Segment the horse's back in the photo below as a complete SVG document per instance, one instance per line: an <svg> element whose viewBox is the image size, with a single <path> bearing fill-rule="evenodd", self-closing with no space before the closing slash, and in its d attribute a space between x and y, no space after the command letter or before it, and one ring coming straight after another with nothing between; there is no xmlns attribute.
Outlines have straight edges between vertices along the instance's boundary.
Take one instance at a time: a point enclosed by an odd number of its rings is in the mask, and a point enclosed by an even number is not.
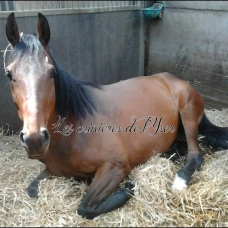
<svg viewBox="0 0 228 228"><path fill-rule="evenodd" d="M121 81L113 84L102 86L102 90L94 89L96 100L96 105L98 105L98 109L101 113L103 109L106 113L110 111L110 113L113 117L118 116L119 112L122 112L122 110L128 110L128 113L132 113L132 115L136 115L138 113L147 112L147 109L150 114L152 109L154 114L160 115L164 113L170 113L170 115L174 115L174 113L178 114L178 109L180 105L180 100L183 96L189 98L187 97L193 96L197 97L197 100L201 98L200 94L188 83L180 79L169 73L165 72L163 73L156 74L149 76L141 76Z"/></svg>

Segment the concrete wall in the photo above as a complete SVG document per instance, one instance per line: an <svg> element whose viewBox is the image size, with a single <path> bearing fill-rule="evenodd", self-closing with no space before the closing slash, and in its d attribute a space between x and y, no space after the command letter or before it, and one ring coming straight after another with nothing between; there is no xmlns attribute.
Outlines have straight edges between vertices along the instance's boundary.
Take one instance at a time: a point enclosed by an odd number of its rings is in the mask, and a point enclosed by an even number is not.
<svg viewBox="0 0 228 228"><path fill-rule="evenodd" d="M156 20L146 21L147 26L146 35L146 51L145 74L149 75L154 73L167 71L176 75L181 78L190 82L203 96L205 100L205 104L207 108L218 108L216 109L228 108L228 15L228 1L167 1L163 20Z"/></svg>
<svg viewBox="0 0 228 228"><path fill-rule="evenodd" d="M51 30L51 37L50 46L54 52L57 60L65 69L76 76L80 79L95 82L101 84L108 84L143 74L144 58L142 46L143 36L141 21L142 15L140 10L130 10L128 11L123 11L95 13L86 13L59 15L46 15L45 12L43 14L47 16ZM15 131L19 131L22 125L18 117L16 110L12 101L8 80L4 74L3 63L4 62L0 61L0 120L7 129L6 123L11 125ZM17 17L17 13L15 13L16 18L18 23L20 32L29 33L36 33L37 16L23 16ZM5 28L6 18L0 18L0 44L1 50L4 50L8 43L5 37Z"/></svg>

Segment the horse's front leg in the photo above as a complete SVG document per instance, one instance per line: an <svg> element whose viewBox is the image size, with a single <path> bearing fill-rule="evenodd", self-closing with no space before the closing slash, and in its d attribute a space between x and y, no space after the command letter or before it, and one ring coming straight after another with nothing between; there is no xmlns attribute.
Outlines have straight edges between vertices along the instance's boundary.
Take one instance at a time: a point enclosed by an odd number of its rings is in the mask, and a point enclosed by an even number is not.
<svg viewBox="0 0 228 228"><path fill-rule="evenodd" d="M124 166L119 164L104 163L97 171L88 192L86 194L78 208L78 213L83 217L88 219L92 219L97 216L111 211L120 207L124 205L130 198L133 193L133 184L126 184L124 188L120 189L116 189L125 177L130 173L130 169L129 165ZM112 193L114 193L110 196L109 195Z"/></svg>
<svg viewBox="0 0 228 228"><path fill-rule="evenodd" d="M28 195L31 197L37 197L38 195L38 188L40 180L44 179L51 176L52 175L50 171L47 168L45 169L30 183L28 187Z"/></svg>

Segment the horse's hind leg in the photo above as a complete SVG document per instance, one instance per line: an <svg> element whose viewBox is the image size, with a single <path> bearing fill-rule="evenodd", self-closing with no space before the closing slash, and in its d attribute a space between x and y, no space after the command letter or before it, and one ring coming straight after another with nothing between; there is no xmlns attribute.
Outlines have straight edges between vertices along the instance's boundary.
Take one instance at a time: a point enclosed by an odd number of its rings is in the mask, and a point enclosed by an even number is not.
<svg viewBox="0 0 228 228"><path fill-rule="evenodd" d="M199 150L198 139L198 125L201 118L203 114L204 106L203 101L200 95L196 91L192 90L190 92L186 91L187 92L180 97L180 104L179 111L185 132L188 146L187 160L185 165L178 171L175 177L172 187L173 190L181 190L187 187L187 184L195 171L197 169L200 167L203 161L203 157Z"/></svg>

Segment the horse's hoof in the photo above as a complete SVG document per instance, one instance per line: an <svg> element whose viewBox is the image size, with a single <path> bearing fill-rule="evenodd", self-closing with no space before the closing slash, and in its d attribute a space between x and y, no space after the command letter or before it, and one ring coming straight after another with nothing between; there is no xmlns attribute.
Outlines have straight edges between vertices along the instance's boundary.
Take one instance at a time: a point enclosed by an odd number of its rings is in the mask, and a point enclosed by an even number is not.
<svg viewBox="0 0 228 228"><path fill-rule="evenodd" d="M135 185L129 182L126 182L125 185L125 189L130 191L128 192L132 195L134 195L134 189Z"/></svg>
<svg viewBox="0 0 228 228"><path fill-rule="evenodd" d="M91 220L98 216L98 214L94 211L90 209L85 208L81 206L79 206L77 210L79 215L83 216L81 217L83 218Z"/></svg>
<svg viewBox="0 0 228 228"><path fill-rule="evenodd" d="M178 176L178 174L176 174L175 178L172 185L172 190L174 191L176 190L181 191L187 188L187 184L186 180L185 180Z"/></svg>
<svg viewBox="0 0 228 228"><path fill-rule="evenodd" d="M125 188L128 188L130 190L134 190L132 189L136 186L135 185L129 182L126 182L125 184Z"/></svg>
<svg viewBox="0 0 228 228"><path fill-rule="evenodd" d="M38 188L36 187L28 187L28 193L29 197L34 198L38 197Z"/></svg>

